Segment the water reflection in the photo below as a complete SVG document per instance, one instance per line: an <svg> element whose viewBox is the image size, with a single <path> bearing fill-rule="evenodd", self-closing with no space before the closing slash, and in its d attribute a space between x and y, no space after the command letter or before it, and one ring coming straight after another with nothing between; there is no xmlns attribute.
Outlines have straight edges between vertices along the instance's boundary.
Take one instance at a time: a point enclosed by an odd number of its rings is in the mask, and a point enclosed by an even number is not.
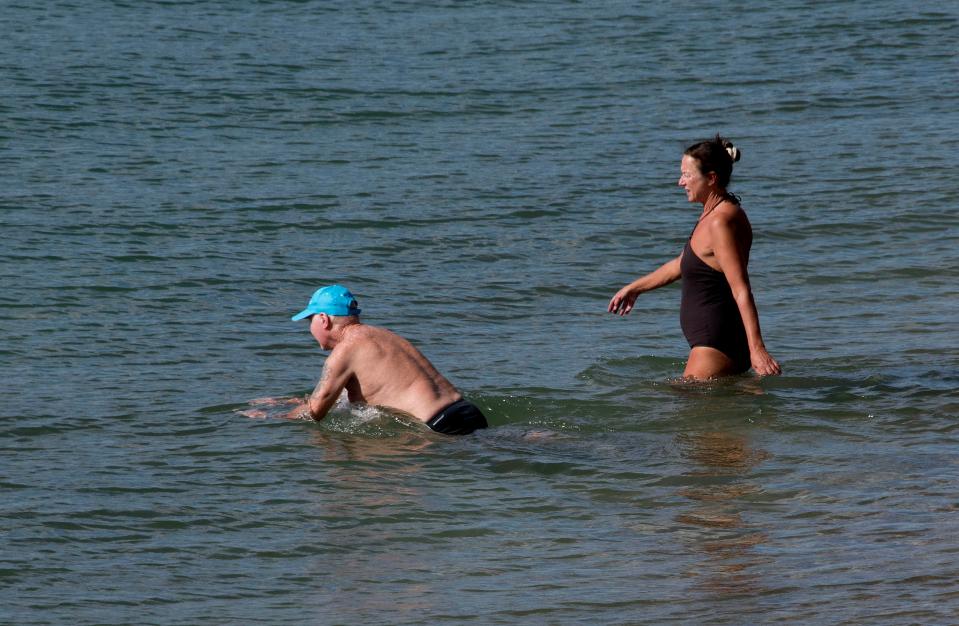
<svg viewBox="0 0 959 626"><path fill-rule="evenodd" d="M315 540L327 544L336 556L324 555L312 562L312 575L320 581L333 573L335 588L317 596L315 610L325 623L334 614L343 623L357 623L388 613L403 619L435 609L428 585L432 565L428 551L422 550L421 527L430 518L431 496L423 484L429 480L428 455L422 453L435 442L418 432L391 432L388 437L332 431L317 427L310 432L310 439L318 452L317 491L312 507ZM369 588L371 584L390 591L371 594Z"/></svg>
<svg viewBox="0 0 959 626"><path fill-rule="evenodd" d="M365 433L355 434L324 430L318 427L311 433L311 441L323 454L322 462L335 462L339 475L348 480L356 477L356 472L367 473L372 467L366 464L381 461L388 461L390 472L409 473L419 471L421 458L415 463L409 463L416 455L435 443L428 435L422 435L416 432L401 433L391 432L386 436L371 436ZM357 462L356 465L343 466L338 464L346 462ZM396 463L397 459L403 462ZM342 471L346 467L348 471Z"/></svg>
<svg viewBox="0 0 959 626"><path fill-rule="evenodd" d="M727 432L680 433L676 439L682 455L693 464L685 474L691 483L678 492L695 504L691 509L678 515L675 521L699 531L687 533L690 549L702 556L700 564L692 574L697 577L696 586L712 594L729 595L754 595L765 590L757 567L766 561L755 553L755 548L768 540L767 533L744 517L744 503L749 497L762 491L761 487L749 478L753 469L770 456L767 452L752 447L745 437Z"/></svg>

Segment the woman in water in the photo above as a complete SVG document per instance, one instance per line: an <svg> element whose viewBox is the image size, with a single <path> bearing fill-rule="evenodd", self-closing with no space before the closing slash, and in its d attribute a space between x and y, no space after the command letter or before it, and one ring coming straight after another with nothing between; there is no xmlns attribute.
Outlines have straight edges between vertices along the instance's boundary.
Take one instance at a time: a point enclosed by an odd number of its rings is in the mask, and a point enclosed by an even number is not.
<svg viewBox="0 0 959 626"><path fill-rule="evenodd" d="M781 367L766 350L761 334L757 309L751 292L747 269L753 231L737 197L727 191L734 162L739 160L740 152L731 142L717 135L715 139L694 144L684 152L678 184L685 189L688 201L702 204L703 210L681 254L653 272L635 280L618 291L609 302L608 311L625 316L631 311L639 295L682 279L681 326L691 349L684 373L684 378L703 379L743 373L751 367L760 375L781 374Z"/></svg>

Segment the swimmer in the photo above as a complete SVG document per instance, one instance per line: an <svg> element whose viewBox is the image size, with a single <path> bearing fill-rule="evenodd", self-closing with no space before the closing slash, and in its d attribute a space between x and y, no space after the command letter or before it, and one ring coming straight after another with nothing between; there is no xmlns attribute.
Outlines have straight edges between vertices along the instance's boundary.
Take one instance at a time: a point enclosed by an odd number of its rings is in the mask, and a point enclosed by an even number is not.
<svg viewBox="0 0 959 626"><path fill-rule="evenodd" d="M608 303L608 311L623 316L631 311L639 295L682 279L682 296L679 322L691 348L683 378L698 380L743 373L751 367L758 375L776 375L781 373L780 364L767 352L760 330L758 311L751 290L747 268L752 240L752 229L738 198L727 190L734 162L740 159L740 150L718 134L715 139L696 143L684 152L678 185L684 188L689 202L702 204L703 209L681 254L654 271L621 288Z"/></svg>
<svg viewBox="0 0 959 626"><path fill-rule="evenodd" d="M435 369L428 359L407 340L386 329L361 323L357 301L348 289L338 284L317 289L304 310L292 317L293 321L309 319L311 333L323 350L332 350L325 363L321 377L311 395L289 413L288 418L307 414L317 421L323 419L345 389L350 402L359 402L395 410L411 415L436 432L453 435L467 434L488 426L485 416L475 405L464 399L461 393Z"/></svg>

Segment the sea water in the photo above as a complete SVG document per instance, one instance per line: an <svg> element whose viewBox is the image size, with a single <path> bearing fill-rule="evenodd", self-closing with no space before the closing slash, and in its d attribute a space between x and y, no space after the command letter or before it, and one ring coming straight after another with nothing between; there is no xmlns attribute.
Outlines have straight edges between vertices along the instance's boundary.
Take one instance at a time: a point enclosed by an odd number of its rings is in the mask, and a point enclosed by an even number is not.
<svg viewBox="0 0 959 626"><path fill-rule="evenodd" d="M379 624L948 623L959 616L959 429L957 154L957 5L904 2L522 2L120 1L60 0L42 3L4 1L0 10L0 248L2 356L0 443L0 622L14 624ZM785 372L777 378L739 377L695 386L678 382L688 350L679 328L677 285L644 295L626 319L605 312L615 290L678 254L699 212L676 185L683 148L718 131L743 150L732 180L756 232L749 270L767 346ZM381 408L340 406L322 423L244 417L250 399L308 394L325 358L303 324L289 321L317 286L341 282L358 294L365 320L408 336L488 416L492 427L469 437L447 438Z"/></svg>

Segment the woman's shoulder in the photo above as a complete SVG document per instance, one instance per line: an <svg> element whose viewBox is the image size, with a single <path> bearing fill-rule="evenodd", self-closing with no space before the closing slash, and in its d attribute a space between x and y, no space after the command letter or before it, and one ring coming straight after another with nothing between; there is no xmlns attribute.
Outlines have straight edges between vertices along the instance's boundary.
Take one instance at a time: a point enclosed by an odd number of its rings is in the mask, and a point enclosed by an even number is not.
<svg viewBox="0 0 959 626"><path fill-rule="evenodd" d="M751 226L745 212L739 203L725 199L721 204L719 204L709 217L707 228L712 232L727 230L738 231L751 229Z"/></svg>
<svg viewBox="0 0 959 626"><path fill-rule="evenodd" d="M727 223L744 218L745 214L740 203L732 199L726 199L717 205L711 216L713 218L712 222L720 224Z"/></svg>

